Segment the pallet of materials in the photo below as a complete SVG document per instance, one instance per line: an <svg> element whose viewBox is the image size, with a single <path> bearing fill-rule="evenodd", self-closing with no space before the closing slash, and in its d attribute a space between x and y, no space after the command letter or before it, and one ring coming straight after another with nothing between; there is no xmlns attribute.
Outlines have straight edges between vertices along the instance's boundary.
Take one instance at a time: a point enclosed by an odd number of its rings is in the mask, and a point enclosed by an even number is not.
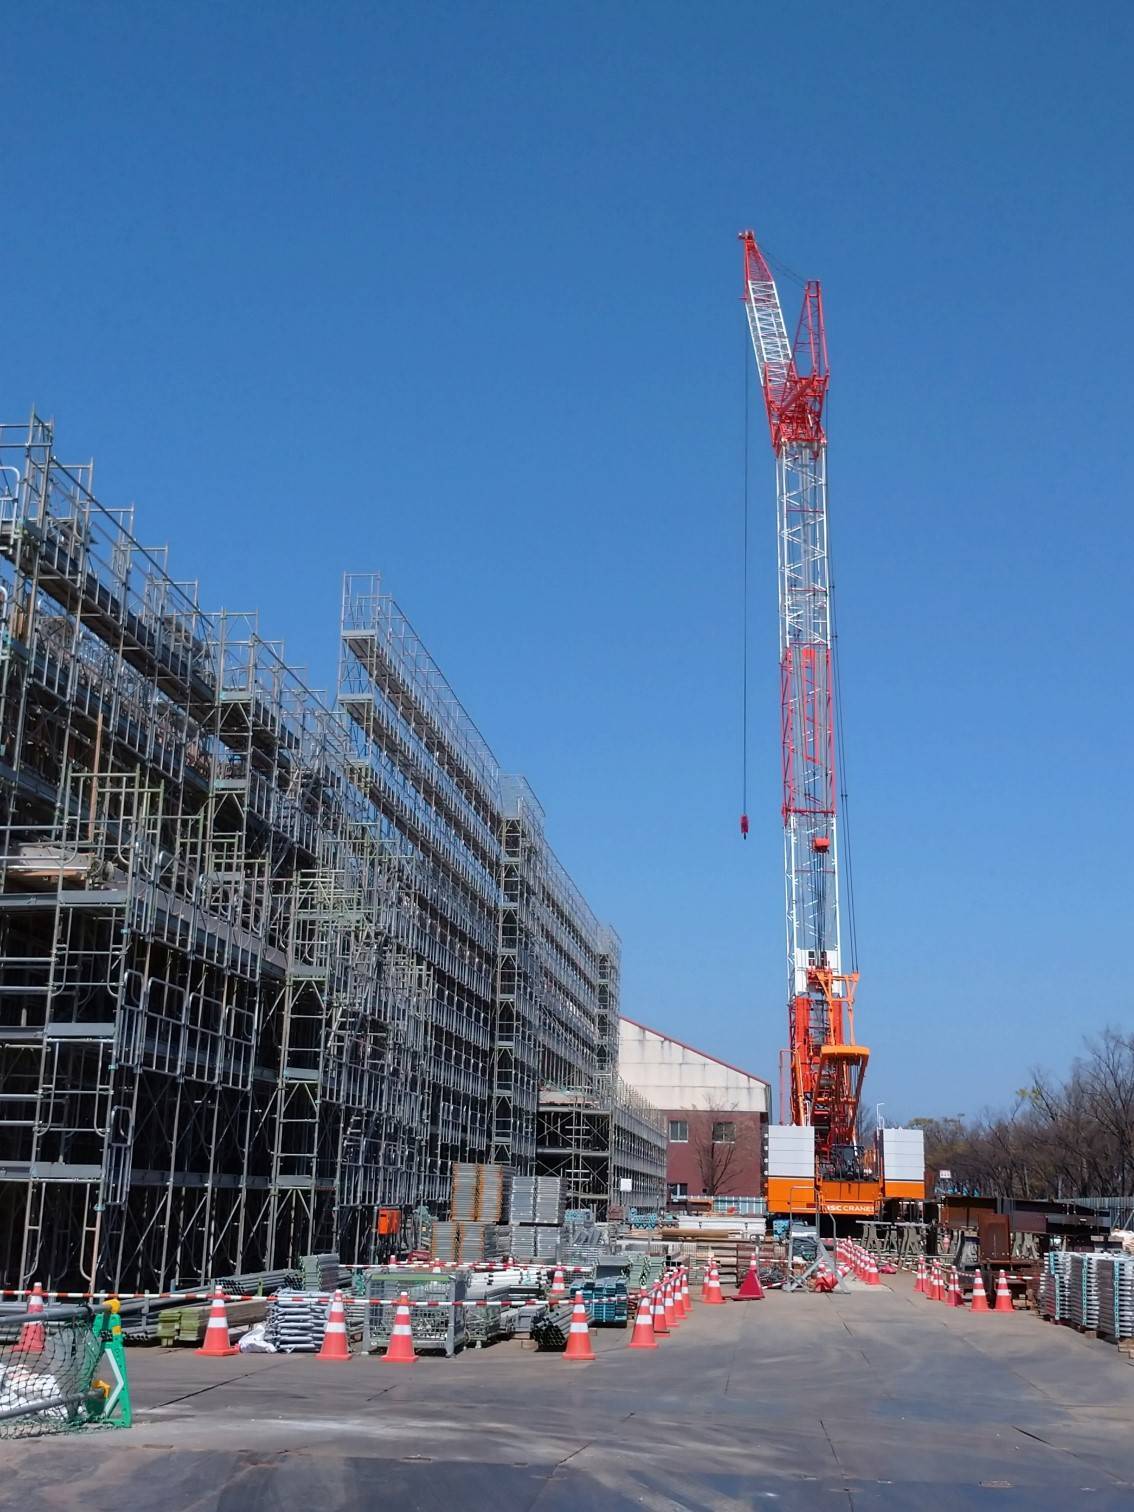
<svg viewBox="0 0 1134 1512"><path fill-rule="evenodd" d="M157 1317L157 1337L162 1346L191 1345L199 1348L203 1343L212 1303L165 1308ZM240 1332L265 1318L268 1305L268 1298L227 1303L226 1311L230 1334Z"/></svg>

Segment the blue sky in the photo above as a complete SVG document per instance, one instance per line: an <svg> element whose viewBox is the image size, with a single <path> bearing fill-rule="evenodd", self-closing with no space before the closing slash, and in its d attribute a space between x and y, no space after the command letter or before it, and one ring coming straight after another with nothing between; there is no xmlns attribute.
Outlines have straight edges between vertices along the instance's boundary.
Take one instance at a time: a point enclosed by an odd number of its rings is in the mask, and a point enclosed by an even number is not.
<svg viewBox="0 0 1134 1512"><path fill-rule="evenodd" d="M1117 965L1130 934L1130 489L1131 8L1119 5L762 5L48 4L9 17L5 27L2 418L54 414L64 460L97 456L96 489L110 504L138 500L141 537L170 543L174 575L200 578L208 607L253 608L319 686L333 677L341 571L379 568L502 760L528 776L547 809L553 843L594 904L623 934L625 1011L774 1079L784 1030L773 472L760 415L752 423L750 840L739 842L742 426L746 353L736 232L749 223L783 264L824 282L832 367L830 466L861 954L860 1036L875 1051L866 1091L894 1119L1006 1101L1036 1063L1060 1069L1092 1028L1131 1024L1129 973Z"/></svg>

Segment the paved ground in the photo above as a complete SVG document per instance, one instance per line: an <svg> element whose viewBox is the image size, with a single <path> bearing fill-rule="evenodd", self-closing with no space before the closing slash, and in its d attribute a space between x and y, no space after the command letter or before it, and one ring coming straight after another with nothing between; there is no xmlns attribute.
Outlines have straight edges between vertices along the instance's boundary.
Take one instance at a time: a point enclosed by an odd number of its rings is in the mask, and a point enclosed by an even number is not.
<svg viewBox="0 0 1134 1512"><path fill-rule="evenodd" d="M1134 1370L1116 1350L1024 1315L980 1318L926 1302L900 1277L893 1288L838 1297L771 1295L765 1302L700 1309L654 1354L629 1352L622 1332L596 1330L597 1363L577 1367L512 1343L445 1361L431 1356L408 1368L385 1367L372 1357L333 1367L306 1357L250 1356L207 1362L186 1351L130 1350L137 1425L132 1431L0 1445L0 1506L38 1512L71 1507L119 1512L335 1512L338 1508L434 1512L568 1512L681 1509L884 1512L1062 1512L1069 1508L1134 1510Z"/></svg>

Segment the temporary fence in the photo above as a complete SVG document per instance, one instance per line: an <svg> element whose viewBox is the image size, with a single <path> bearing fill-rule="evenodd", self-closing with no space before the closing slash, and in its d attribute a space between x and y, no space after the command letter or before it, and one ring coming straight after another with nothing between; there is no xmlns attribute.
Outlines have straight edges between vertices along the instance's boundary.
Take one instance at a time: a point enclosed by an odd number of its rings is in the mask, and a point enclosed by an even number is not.
<svg viewBox="0 0 1134 1512"><path fill-rule="evenodd" d="M116 1310L53 1305L36 1310L0 1311L0 1440L97 1427L130 1427L132 1416L120 1322Z"/></svg>

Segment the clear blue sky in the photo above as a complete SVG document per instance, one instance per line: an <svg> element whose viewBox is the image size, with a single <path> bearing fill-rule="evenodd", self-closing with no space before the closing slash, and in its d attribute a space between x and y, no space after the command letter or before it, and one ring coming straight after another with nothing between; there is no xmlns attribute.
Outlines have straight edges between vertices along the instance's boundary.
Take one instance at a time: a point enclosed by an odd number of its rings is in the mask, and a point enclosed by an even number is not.
<svg viewBox="0 0 1134 1512"><path fill-rule="evenodd" d="M137 499L142 538L169 542L175 575L201 577L207 606L261 607L263 627L323 684L333 674L341 571L379 568L497 752L541 794L556 849L624 943L624 1010L773 1078L784 1026L772 460L754 423L750 840L738 840L743 331L736 232L750 223L783 263L824 283L832 361L831 468L861 954L860 1037L875 1050L867 1091L893 1117L968 1110L1009 1097L1035 1062L1062 1068L1087 1030L1130 1023L1131 675L1131 7L1117 4L675 4L206 4L35 4L5 21L2 418L54 414L64 459L97 456L96 488L112 504Z"/></svg>

